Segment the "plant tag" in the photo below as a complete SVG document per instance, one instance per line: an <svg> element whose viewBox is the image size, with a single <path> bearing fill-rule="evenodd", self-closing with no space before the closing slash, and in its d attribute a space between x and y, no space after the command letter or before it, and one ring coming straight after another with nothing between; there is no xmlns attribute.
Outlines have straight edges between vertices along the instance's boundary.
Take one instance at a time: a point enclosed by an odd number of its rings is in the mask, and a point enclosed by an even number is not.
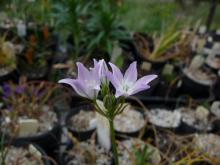
<svg viewBox="0 0 220 165"><path fill-rule="evenodd" d="M203 106L198 106L196 109L196 114L198 118L202 120L206 118L209 114L209 111Z"/></svg>
<svg viewBox="0 0 220 165"><path fill-rule="evenodd" d="M203 37L202 39L198 39L197 47L197 51L198 53L202 53L204 48L204 46L206 42L206 41Z"/></svg>
<svg viewBox="0 0 220 165"><path fill-rule="evenodd" d="M20 22L17 24L17 32L18 36L22 37L26 36L27 32L26 31L26 25L24 23Z"/></svg>
<svg viewBox="0 0 220 165"><path fill-rule="evenodd" d="M173 73L174 67L172 64L166 64L163 69L162 74L163 75L171 75Z"/></svg>
<svg viewBox="0 0 220 165"><path fill-rule="evenodd" d="M189 67L190 69L195 70L201 67L205 61L204 57L199 55L196 55L192 60Z"/></svg>
<svg viewBox="0 0 220 165"><path fill-rule="evenodd" d="M143 62L141 65L141 69L145 71L150 71L152 67L152 64L148 62Z"/></svg>
<svg viewBox="0 0 220 165"><path fill-rule="evenodd" d="M89 124L89 128L96 128L97 123L97 119L93 119L91 120L90 120Z"/></svg>
<svg viewBox="0 0 220 165"><path fill-rule="evenodd" d="M209 36L208 38L208 42L213 42L213 38Z"/></svg>
<svg viewBox="0 0 220 165"><path fill-rule="evenodd" d="M199 33L202 34L204 34L206 31L206 26L201 26L199 29Z"/></svg>
<svg viewBox="0 0 220 165"><path fill-rule="evenodd" d="M113 63L117 63L118 56L119 57L122 53L122 48L117 45L114 45L111 57L111 62Z"/></svg>
<svg viewBox="0 0 220 165"><path fill-rule="evenodd" d="M34 145L30 144L28 149L30 153L37 157L37 158L41 159L42 157L42 153L41 155L40 151L38 151Z"/></svg>
<svg viewBox="0 0 220 165"><path fill-rule="evenodd" d="M19 119L19 136L27 136L31 134L36 134L39 127L39 123L38 120L34 119Z"/></svg>
<svg viewBox="0 0 220 165"><path fill-rule="evenodd" d="M98 113L96 111L97 127L96 126L97 130L98 143L107 150L109 151L111 147L111 141L110 137L109 124L107 119Z"/></svg>

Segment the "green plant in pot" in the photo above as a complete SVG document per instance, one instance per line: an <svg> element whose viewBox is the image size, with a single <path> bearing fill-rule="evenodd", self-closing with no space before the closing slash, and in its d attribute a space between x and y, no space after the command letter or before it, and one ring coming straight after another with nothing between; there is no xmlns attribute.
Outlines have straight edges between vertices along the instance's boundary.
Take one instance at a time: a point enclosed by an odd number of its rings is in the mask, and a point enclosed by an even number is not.
<svg viewBox="0 0 220 165"><path fill-rule="evenodd" d="M55 20L55 28L60 34L61 42L65 42L68 38L69 43L71 47L70 51L71 59L75 60L76 59L82 54L82 51L85 47L85 42L87 42L87 36L85 32L85 22L87 19L88 15L88 11L91 5L91 2L84 1L80 0L61 0L61 1L54 3L53 8L53 16Z"/></svg>
<svg viewBox="0 0 220 165"><path fill-rule="evenodd" d="M27 82L25 78L21 78L18 85L12 83L4 84L2 87L2 91L3 99L5 107L1 112L1 132L7 136L14 141L27 141L34 142L38 144L46 150L47 149L56 145L58 141L59 136L58 132L59 132L58 116L53 109L53 104L55 97L55 93L56 85L50 82L40 81ZM49 146L45 145L48 143L44 138L47 138L53 141L53 145Z"/></svg>
<svg viewBox="0 0 220 165"><path fill-rule="evenodd" d="M109 0L105 0L99 2L94 5L93 10L91 14L91 16L86 23L86 25L88 32L88 38L90 42L88 44L88 51L92 54L97 58L97 56L102 56L99 58L110 59L115 45L119 45L119 41L122 40L127 40L131 39L127 31L123 27L121 23L120 24L119 13L119 7L117 3L113 1Z"/></svg>
<svg viewBox="0 0 220 165"><path fill-rule="evenodd" d="M18 62L19 62L18 66L20 73L26 76L30 79L39 79L46 78L49 72L49 68L52 61L53 55L53 50L49 49L48 45L42 45L40 40L34 35L31 35L28 41L24 41L24 43L26 46L24 50L19 55Z"/></svg>
<svg viewBox="0 0 220 165"><path fill-rule="evenodd" d="M176 24L173 24L169 29L165 31L160 34L160 37L156 37L154 40L154 47L152 51L150 48L150 41L144 38L140 35L136 35L133 37L137 37L135 39L135 45L138 52L140 56L144 59L148 61L151 61L155 63L160 63L168 61L168 60L185 58L186 56L190 55L191 49L190 44L192 39L194 35L194 32L190 32L186 30L183 28L179 29ZM138 42L136 42L136 41L140 41Z"/></svg>

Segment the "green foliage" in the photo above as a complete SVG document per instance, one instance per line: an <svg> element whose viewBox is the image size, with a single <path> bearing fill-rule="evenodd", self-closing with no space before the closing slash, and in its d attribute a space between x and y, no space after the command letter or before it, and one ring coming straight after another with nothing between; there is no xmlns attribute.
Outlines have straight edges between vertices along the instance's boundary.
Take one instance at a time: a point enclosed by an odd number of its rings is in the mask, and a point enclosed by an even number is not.
<svg viewBox="0 0 220 165"><path fill-rule="evenodd" d="M57 30L61 34L60 36L63 40L67 40L68 35L72 35L72 39L75 49L76 53L78 56L80 50L83 46L81 45L85 39L86 36L85 31L85 21L87 18L88 14L88 10L91 4L91 2L80 0L62 0L54 4L53 11L53 15L56 21L55 22L55 26Z"/></svg>
<svg viewBox="0 0 220 165"><path fill-rule="evenodd" d="M113 3L109 0L104 0L97 3L94 7L93 12L91 12L91 20L90 18L87 24L87 28L89 32L88 35L90 41L91 41L88 46L88 48L92 53L94 50L98 50L102 52L106 52L110 55L111 55L113 48L114 43L122 39L127 39L130 37L129 36L122 27L121 23L119 22L118 13L119 8L118 7L115 3Z"/></svg>
<svg viewBox="0 0 220 165"><path fill-rule="evenodd" d="M9 6L10 6L6 11L10 18L14 19L16 18L25 21L25 22L30 21L37 22L35 23L46 25L51 25L53 21L52 20L52 12L53 0L36 0L32 2L30 2L22 0L10 0L11 1L8 1Z"/></svg>
<svg viewBox="0 0 220 165"><path fill-rule="evenodd" d="M149 150L148 146L146 145L142 148L138 148L140 149L134 148L135 161L136 165L152 165L148 162L150 162L150 159L154 151L153 150Z"/></svg>

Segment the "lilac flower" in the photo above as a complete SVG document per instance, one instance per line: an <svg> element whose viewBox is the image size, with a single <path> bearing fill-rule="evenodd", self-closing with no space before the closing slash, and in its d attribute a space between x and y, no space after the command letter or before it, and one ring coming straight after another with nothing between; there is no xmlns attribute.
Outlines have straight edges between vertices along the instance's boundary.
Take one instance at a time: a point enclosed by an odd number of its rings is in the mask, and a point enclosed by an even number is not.
<svg viewBox="0 0 220 165"><path fill-rule="evenodd" d="M4 83L2 87L3 91L3 93L4 97L8 97L12 94L12 90L9 84L5 83Z"/></svg>
<svg viewBox="0 0 220 165"><path fill-rule="evenodd" d="M156 78L158 76L156 75L151 75L145 76L137 80L137 71L136 62L133 62L126 71L124 75L124 77L118 67L111 63L109 63L113 71L108 73L108 77L111 83L112 83L116 90L116 92L115 96L117 97L122 96L126 96L126 97L147 89L151 87L147 84Z"/></svg>
<svg viewBox="0 0 220 165"><path fill-rule="evenodd" d="M23 86L17 86L15 90L15 91L17 94L21 94L25 91L25 87Z"/></svg>
<svg viewBox="0 0 220 165"><path fill-rule="evenodd" d="M100 69L100 65L95 65L93 69L88 70L83 64L78 62L77 65L78 71L78 75L77 79L71 79L69 78L60 80L59 83L64 83L70 85L80 96L85 97L91 99L95 99L97 96L100 89L100 86L101 82L99 78L99 76L97 76L97 72L98 73Z"/></svg>
<svg viewBox="0 0 220 165"><path fill-rule="evenodd" d="M98 61L95 59L93 59L94 63L94 67L98 67L99 68L98 75L100 80L103 84L107 84L108 80L107 78L107 74L109 71L105 61L104 60L104 59Z"/></svg>

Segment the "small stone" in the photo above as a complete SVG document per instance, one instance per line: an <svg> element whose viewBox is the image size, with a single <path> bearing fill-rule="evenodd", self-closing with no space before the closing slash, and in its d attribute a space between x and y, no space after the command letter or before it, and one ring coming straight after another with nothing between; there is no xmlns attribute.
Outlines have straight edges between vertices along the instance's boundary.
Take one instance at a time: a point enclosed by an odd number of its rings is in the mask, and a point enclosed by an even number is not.
<svg viewBox="0 0 220 165"><path fill-rule="evenodd" d="M203 106L199 106L196 108L196 112L195 112L198 119L202 120L208 117L209 113L208 109L207 109Z"/></svg>
<svg viewBox="0 0 220 165"><path fill-rule="evenodd" d="M29 148L29 152L34 155L38 158L41 159L42 158L42 154L34 147L36 146L34 146L31 144L30 143L28 150Z"/></svg>
<svg viewBox="0 0 220 165"><path fill-rule="evenodd" d="M214 101L211 106L211 112L218 117L220 117L220 101Z"/></svg>
<svg viewBox="0 0 220 165"><path fill-rule="evenodd" d="M190 65L189 68L193 70L195 70L201 67L205 61L204 57L200 55L196 55L192 60Z"/></svg>
<svg viewBox="0 0 220 165"><path fill-rule="evenodd" d="M163 75L172 75L174 68L175 67L171 64L166 64L163 69L162 74Z"/></svg>
<svg viewBox="0 0 220 165"><path fill-rule="evenodd" d="M195 141L196 147L197 147L201 150L209 155L210 157L215 158L219 158L220 156L220 136L212 134L203 134L199 135L196 135L195 137Z"/></svg>
<svg viewBox="0 0 220 165"><path fill-rule="evenodd" d="M148 62L143 62L141 65L141 69L145 71L150 71L152 67L152 64Z"/></svg>

